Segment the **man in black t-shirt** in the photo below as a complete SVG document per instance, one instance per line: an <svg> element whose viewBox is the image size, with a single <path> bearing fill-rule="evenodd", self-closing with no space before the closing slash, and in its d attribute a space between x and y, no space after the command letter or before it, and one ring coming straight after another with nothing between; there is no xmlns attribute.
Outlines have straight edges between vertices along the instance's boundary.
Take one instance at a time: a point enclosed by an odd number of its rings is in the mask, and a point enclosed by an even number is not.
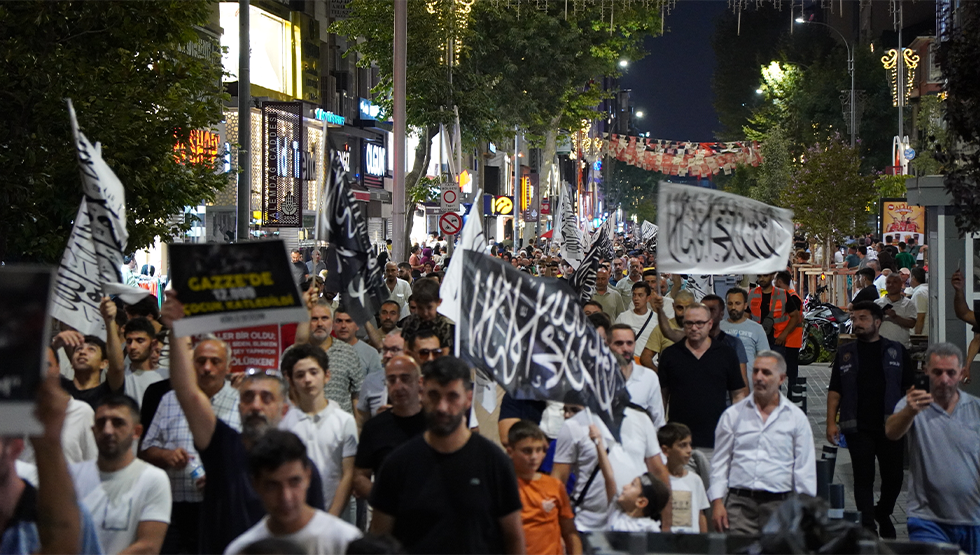
<svg viewBox="0 0 980 555"><path fill-rule="evenodd" d="M113 339L112 343L117 349L110 350L104 340L92 335L84 336L76 331L65 331L58 334L52 342L52 347L56 350L60 347L64 348L69 357L74 374L73 380L61 377L61 385L73 398L87 403L94 409L99 400L110 394L122 392L125 381L122 352L119 340L119 329L116 322L117 306L107 297L103 297L99 308L104 321L108 336ZM116 357L118 364L113 365L109 364L109 357ZM105 381L101 380L103 370L107 371Z"/></svg>
<svg viewBox="0 0 980 555"><path fill-rule="evenodd" d="M422 401L427 431L405 443L390 454L382 465L370 497L374 510L371 531L376 534L391 534L402 543L408 553L523 553L525 548L521 514L522 506L512 463L504 453L487 439L471 433L464 422L473 400L471 369L461 359L446 356L426 363L422 369Z"/></svg>
<svg viewBox="0 0 980 555"><path fill-rule="evenodd" d="M171 331L170 376L171 385L186 419L206 477L200 524L199 553L223 553L228 544L258 522L266 513L261 499L254 489L246 464L248 451L268 430L276 428L288 409L286 384L277 370L248 371L238 388L240 393L239 409L242 426L241 434L218 418L209 398L199 386L188 338L175 336ZM184 307L171 290L161 312L163 324L172 331L174 321L184 316ZM310 463L311 481L306 494L307 504L324 511L322 482L315 466Z"/></svg>
<svg viewBox="0 0 980 555"><path fill-rule="evenodd" d="M661 388L670 421L682 422L691 429L693 446L701 451L710 459L714 449L715 429L722 414L727 409L729 393L733 403L740 400L749 392L733 349L709 336L714 323L709 308L702 304L696 303L689 306L684 313L685 340L666 348L661 355L659 369Z"/></svg>
<svg viewBox="0 0 980 555"><path fill-rule="evenodd" d="M354 463L354 493L359 498L367 498L370 494L372 485L371 478L378 473L383 462L393 450L407 441L423 433L425 429L425 418L422 413L420 400L421 388L419 380L421 370L415 360L408 356L402 355L389 359L384 370L388 399L389 410L382 411L366 422L362 430Z"/></svg>
<svg viewBox="0 0 980 555"><path fill-rule="evenodd" d="M877 289L873 282L875 278L875 272L873 268L865 267L858 271L856 275L857 284L861 289L852 300L852 306L864 301L874 301L880 297Z"/></svg>

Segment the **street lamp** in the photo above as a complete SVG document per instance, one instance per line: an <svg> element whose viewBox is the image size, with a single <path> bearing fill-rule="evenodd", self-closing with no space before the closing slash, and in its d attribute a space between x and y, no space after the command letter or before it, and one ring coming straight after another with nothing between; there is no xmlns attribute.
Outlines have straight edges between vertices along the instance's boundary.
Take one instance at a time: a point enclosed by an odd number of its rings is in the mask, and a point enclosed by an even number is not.
<svg viewBox="0 0 980 555"><path fill-rule="evenodd" d="M628 67L629 63L627 60L624 59L619 61L619 65L621 68L625 68Z"/></svg>
<svg viewBox="0 0 980 555"><path fill-rule="evenodd" d="M644 113L641 109L641 111L637 111L635 114L637 118L642 118L644 117Z"/></svg>
<svg viewBox="0 0 980 555"><path fill-rule="evenodd" d="M800 17L795 19L795 22L799 24L812 24L824 26L832 30L840 36L847 50L848 60L848 71L851 77L850 98L850 146L854 149L856 142L856 110L855 87L854 60L851 47L844 35L834 27L824 23L813 21L809 21Z"/></svg>

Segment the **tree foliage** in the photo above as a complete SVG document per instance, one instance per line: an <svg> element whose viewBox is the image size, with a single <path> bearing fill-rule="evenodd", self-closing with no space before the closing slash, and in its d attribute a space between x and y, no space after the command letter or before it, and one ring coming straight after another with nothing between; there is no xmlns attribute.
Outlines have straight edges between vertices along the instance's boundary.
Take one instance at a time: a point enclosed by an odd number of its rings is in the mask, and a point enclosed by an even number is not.
<svg viewBox="0 0 980 555"><path fill-rule="evenodd" d="M958 210L956 217L957 227L964 233L980 231L980 145L980 66L977 62L980 57L980 42L977 35L980 24L980 4L973 2L964 2L958 9L958 25L949 39L941 43L939 50L939 61L945 80L944 92L948 95L945 104L945 120L952 145L937 144L937 157L946 171L945 186Z"/></svg>
<svg viewBox="0 0 980 555"><path fill-rule="evenodd" d="M794 172L791 179L781 194L781 205L794 211L794 220L801 225L801 231L812 237L825 246L841 241L846 236L859 235L868 231L868 208L878 195L872 177L862 174L860 161L857 152L844 143L840 137L836 137L827 143L814 145L806 154L804 161Z"/></svg>
<svg viewBox="0 0 980 555"><path fill-rule="evenodd" d="M150 245L156 236L166 237L186 229L190 224L170 225L169 217L183 212L183 207L209 201L228 180L207 164L180 164L174 157L176 145L187 144L190 130L207 128L222 119L221 56L203 60L185 52L185 46L199 38L193 27L207 25L212 4L203 0L139 2L36 1L0 2L0 72L5 76L4 101L0 108L0 166L5 170L5 183L0 189L0 259L56 262L60 259L83 193L64 99L72 98L82 131L92 140L103 143L103 156L125 186L130 250Z"/></svg>
<svg viewBox="0 0 980 555"><path fill-rule="evenodd" d="M659 189L659 182L667 177L663 173L651 171L614 160L609 160L610 170L607 178L601 183L601 189L607 211L612 212L619 208L623 209L624 217L636 216L637 221L647 220L651 222L656 222L656 211Z"/></svg>

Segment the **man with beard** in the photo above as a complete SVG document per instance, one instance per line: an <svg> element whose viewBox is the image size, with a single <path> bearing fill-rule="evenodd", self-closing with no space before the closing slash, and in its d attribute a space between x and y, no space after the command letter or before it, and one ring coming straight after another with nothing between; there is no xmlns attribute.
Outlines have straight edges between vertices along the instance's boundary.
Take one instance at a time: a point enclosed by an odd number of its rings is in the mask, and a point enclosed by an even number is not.
<svg viewBox="0 0 980 555"><path fill-rule="evenodd" d="M98 451L98 459L74 464L70 468L78 496L93 517L100 542L106 554L129 553L159 553L171 518L171 492L167 474L162 470L134 457L132 446L142 433L139 421L139 407L133 399L125 395L115 394L102 399L96 407L94 429Z"/></svg>
<svg viewBox="0 0 980 555"><path fill-rule="evenodd" d="M702 304L692 304L684 311L684 326L686 339L665 349L661 357L659 376L667 410L671 420L684 423L691 429L693 446L710 458L714 448L716 426L720 417L727 407L729 394L734 403L740 401L748 392L736 358L732 354L731 348L710 337L710 331L714 323L710 310Z"/></svg>
<svg viewBox="0 0 980 555"><path fill-rule="evenodd" d="M187 418L194 448L199 452L205 473L204 498L200 512L200 531L197 553L222 553L229 543L259 521L265 513L261 499L254 489L246 467L247 452L267 430L275 429L288 409L286 384L276 370L249 369L239 387L238 413L242 424L242 432L238 431L217 416L211 401L194 380L193 369L198 365L192 358L187 338L178 338L171 330L171 380L174 394ZM184 307L171 290L163 306L162 319L168 329L173 330L173 323L184 316ZM311 483L306 495L309 506L323 510L323 493L319 472L311 471Z"/></svg>
<svg viewBox="0 0 980 555"><path fill-rule="evenodd" d="M629 258L629 271L628 275L616 282L615 287L622 297L624 306L629 306L633 299L633 288L634 284L641 282L642 278L643 265L638 258Z"/></svg>
<svg viewBox="0 0 980 555"><path fill-rule="evenodd" d="M618 290L610 290L609 285L609 272L607 268L603 267L599 267L596 276L596 291L591 300L599 305L602 311L609 315L611 319L615 320L625 309L622 296Z"/></svg>
<svg viewBox="0 0 980 555"><path fill-rule="evenodd" d="M712 325L709 334L712 341L718 342L734 351L737 358L744 382L748 383L747 365L748 361L744 346L739 339L724 332L720 326L724 316L725 304L721 297L711 294L703 297L702 304L710 310ZM664 334L666 338L674 342L682 341L685 337L684 331L664 328Z"/></svg>
<svg viewBox="0 0 980 555"><path fill-rule="evenodd" d="M411 357L401 355L388 360L385 367L384 375L390 409L379 413L364 424L354 463L354 493L360 498L367 498L370 494L372 486L372 475L376 476L380 470L383 462L392 451L409 440L423 433L426 427L425 418L421 411L420 367Z"/></svg>
<svg viewBox="0 0 980 555"><path fill-rule="evenodd" d="M380 308L378 319L379 324L378 329L383 335L387 335L398 327L398 323L401 318L401 308L397 302L390 300L383 302ZM406 307L408 305L406 297Z"/></svg>
<svg viewBox="0 0 980 555"><path fill-rule="evenodd" d="M748 292L741 288L736 287L729 290L726 295L729 318L719 323L720 327L724 332L741 340L748 361L746 365L746 375L751 376L754 361L758 353L770 349L765 332L761 325L749 318L748 307ZM748 380L750 391L752 386L752 380Z"/></svg>
<svg viewBox="0 0 980 555"><path fill-rule="evenodd" d="M422 370L422 403L426 421L426 431L405 443L390 454L377 477L369 500L374 509L371 531L377 534L391 534L411 553L524 553L524 539L521 512L522 507L512 463L500 449L488 440L470 431L465 424L465 417L472 403L471 369L461 359L446 356L425 364Z"/></svg>
<svg viewBox="0 0 980 555"><path fill-rule="evenodd" d="M388 300L397 303L399 310L404 312L404 316L408 315L407 308L408 299L412 294L412 288L410 282L399 276L399 270L398 265L393 262L388 262L385 266L385 285L389 292L389 296Z"/></svg>
<svg viewBox="0 0 980 555"><path fill-rule="evenodd" d="M389 406L388 395L388 390L385 384L385 372L368 375L364 380L356 408L355 417L359 430L361 430L365 422ZM400 330L396 329L386 335L383 341L382 364L386 367L388 362L394 357L406 354L405 343Z"/></svg>
<svg viewBox="0 0 980 555"><path fill-rule="evenodd" d="M322 479L324 505L331 515L341 517L352 491L354 458L357 450L357 430L353 417L325 398L324 386L330 379L329 357L321 350L309 344L294 345L283 354L281 365L282 374L288 379L295 405L291 406L278 428L293 432L305 443L307 452L314 463Z"/></svg>
<svg viewBox="0 0 980 555"><path fill-rule="evenodd" d="M640 359L642 365L658 372L657 361L653 360L655 356L659 356L664 350L674 344L663 332L668 329L683 330L684 315L686 308L694 302L694 295L687 291L680 291L673 295L673 303L674 317L669 319L664 311L665 298L655 293L651 297L652 309L657 311L658 324L651 333L643 349Z"/></svg>
<svg viewBox="0 0 980 555"><path fill-rule="evenodd" d="M153 349L157 344L156 331L152 323L146 318L140 317L129 320L124 327L125 351L130 362L129 367L125 374L124 389L125 394L136 401L141 406L145 391L151 385L164 379L170 374L168 370L154 367L151 360ZM110 369L115 362L114 358L110 357Z"/></svg>
<svg viewBox="0 0 980 555"><path fill-rule="evenodd" d="M200 472L201 460L195 445L188 420L176 394L169 390L161 399L157 411L150 420L149 428L143 439L140 458L166 471L170 481L173 504L170 526L167 531L163 549L164 553L195 553L197 548L200 514L202 504L204 479L195 474ZM216 338L202 340L193 350L193 365L196 376L196 387L209 401L214 415L236 430L242 429L238 410L239 394L226 380L231 352L226 343ZM178 342L186 349L184 337ZM175 356L171 348L171 359Z"/></svg>
<svg viewBox="0 0 980 555"><path fill-rule="evenodd" d="M853 305L852 324L857 341L842 345L835 356L827 396L827 441L837 445L843 432L853 465L855 505L862 514L862 525L875 532L877 521L883 538L896 538L896 532L891 517L903 480L904 440L893 441L885 435L885 419L892 414L903 393L913 385L915 367L907 351L900 343L881 337L879 331L883 318L882 308L870 300ZM881 471L881 492L878 505L874 504L875 458ZM840 409L839 425L835 420Z"/></svg>
<svg viewBox="0 0 980 555"><path fill-rule="evenodd" d="M662 397L659 379L656 373L649 369L634 362L635 336L632 328L626 324L615 324L608 330L610 337L608 342L611 350L624 358L626 364L621 367L631 399L631 406L648 414L657 431L666 424Z"/></svg>
<svg viewBox="0 0 980 555"><path fill-rule="evenodd" d="M929 390L911 389L896 405L894 414L885 422L886 436L895 441L907 435L909 439L910 475L908 514L909 539L913 541L955 543L966 553L980 553L980 482L976 479L980 472L980 457L976 448L980 441L977 424L980 419L980 400L958 388L965 372L962 352L957 346L947 343L930 345L927 352L925 372L930 379Z"/></svg>
<svg viewBox="0 0 980 555"><path fill-rule="evenodd" d="M406 282L410 285L412 285L413 281L412 273L413 269L411 264L407 262L402 262L397 264L397 277L402 280Z"/></svg>
<svg viewBox="0 0 980 555"><path fill-rule="evenodd" d="M774 273L757 275L758 287L749 293L749 303L751 318L762 325L767 335L767 341L775 351L782 353L792 330L791 323L799 318L800 314L798 309L794 311L785 290L774 286Z"/></svg>
<svg viewBox="0 0 980 555"><path fill-rule="evenodd" d="M759 353L753 364L753 394L725 410L717 424L714 456L711 462L712 472L708 497L712 502L712 519L716 531L756 536L782 501L795 493L810 496L816 496L816 471L813 435L807 416L780 393L780 385L786 380L786 367L784 358L774 351L765 350Z"/></svg>
<svg viewBox="0 0 980 555"><path fill-rule="evenodd" d="M341 306L334 313L334 322L333 333L336 338L354 348L358 355L362 366L365 370L365 374L381 373L382 369L381 360L376 348L361 340L356 335L359 327L347 311L346 307Z"/></svg>
<svg viewBox="0 0 980 555"><path fill-rule="evenodd" d="M310 310L310 319L308 325L300 324L297 329L296 344L308 342L324 351L331 362L331 379L326 385L325 393L327 398L335 402L346 412L352 415L365 374L365 370L357 351L345 342L335 339L332 335L334 321L329 303L319 298Z"/></svg>

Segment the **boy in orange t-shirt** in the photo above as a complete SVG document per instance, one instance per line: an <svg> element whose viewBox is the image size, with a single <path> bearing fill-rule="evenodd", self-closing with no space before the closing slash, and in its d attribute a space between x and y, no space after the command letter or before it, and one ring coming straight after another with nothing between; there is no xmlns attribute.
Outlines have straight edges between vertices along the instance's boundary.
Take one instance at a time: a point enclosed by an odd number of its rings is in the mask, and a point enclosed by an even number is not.
<svg viewBox="0 0 980 555"><path fill-rule="evenodd" d="M521 513L527 553L535 555L565 555L582 555L582 544L574 524L574 514L564 484L550 476L537 472L546 454L548 447L547 437L537 425L528 420L520 420L509 429L507 452L514 464L523 508Z"/></svg>

